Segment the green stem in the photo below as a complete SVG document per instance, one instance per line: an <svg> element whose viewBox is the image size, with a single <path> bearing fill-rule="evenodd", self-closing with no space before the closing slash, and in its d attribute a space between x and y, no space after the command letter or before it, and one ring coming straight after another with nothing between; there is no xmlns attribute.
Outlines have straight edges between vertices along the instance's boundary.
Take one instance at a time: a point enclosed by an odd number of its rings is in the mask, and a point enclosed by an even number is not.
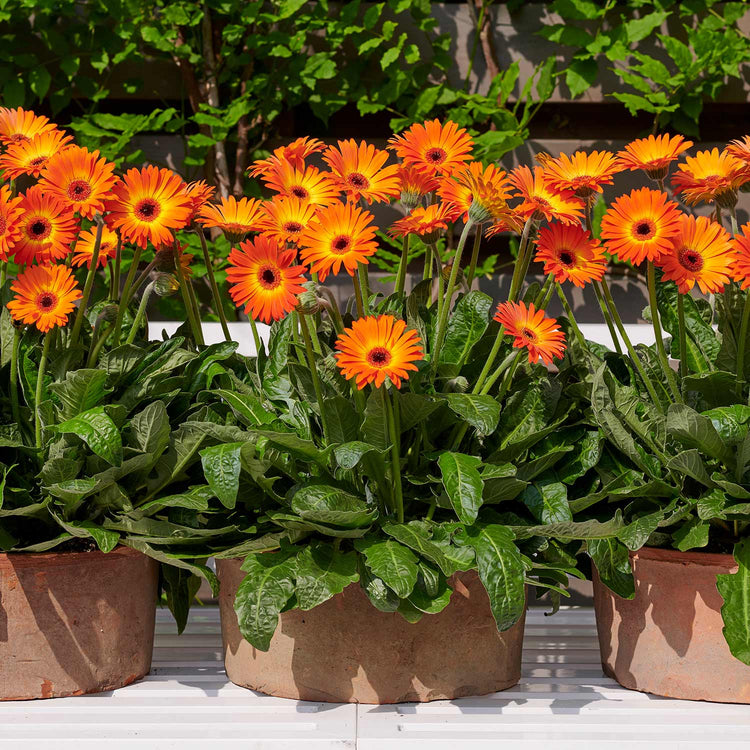
<svg viewBox="0 0 750 750"><path fill-rule="evenodd" d="M586 341L581 331L561 284L556 284L559 297L565 313L573 329L574 334L583 353L587 360L589 370L593 372L593 367L590 358L590 352Z"/></svg>
<svg viewBox="0 0 750 750"><path fill-rule="evenodd" d="M135 338L138 329L144 317L148 301L153 291L156 282L152 281L146 288L143 294L131 329L125 343L128 344L132 344Z"/></svg>
<svg viewBox="0 0 750 750"><path fill-rule="evenodd" d="M494 364L496 358L501 346L504 334L504 328L502 325L498 332L497 336L483 368L472 391L473 394L479 394Z"/></svg>
<svg viewBox="0 0 750 750"><path fill-rule="evenodd" d="M737 372L736 393L741 398L745 383L745 368L744 364L746 345L746 340L748 332L748 325L750 322L750 290L745 295L738 343L737 366Z"/></svg>
<svg viewBox="0 0 750 750"><path fill-rule="evenodd" d="M687 364L687 344L683 295L678 293L677 305L678 315L679 343L680 356L679 371L684 398L684 386L683 379L688 375Z"/></svg>
<svg viewBox="0 0 750 750"><path fill-rule="evenodd" d="M736 237L738 233L738 223L736 213L736 206L732 206L730 209L730 213L732 233L733 237Z"/></svg>
<svg viewBox="0 0 750 750"><path fill-rule="evenodd" d="M367 316L369 313L369 307L371 294L370 290L369 279L368 264L360 263L357 270L361 285L363 308Z"/></svg>
<svg viewBox="0 0 750 750"><path fill-rule="evenodd" d="M440 255L436 245L432 243L431 248L432 255L436 262L437 279L438 283L437 298L438 308L437 312L438 321L440 318L444 302L444 295L445 283L443 277L442 265L440 259ZM430 299L432 293L430 291Z"/></svg>
<svg viewBox="0 0 750 750"><path fill-rule="evenodd" d="M387 389L383 394L386 408L386 414L390 438L391 466L391 477L394 489L394 511L399 523L404 523L404 509L402 483L400 463L400 436L397 425L397 407L396 403L392 401Z"/></svg>
<svg viewBox="0 0 750 750"><path fill-rule="evenodd" d="M343 319L339 310L337 301L331 290L325 287L321 287L320 289L327 297L329 302L325 303L325 308L334 324L337 334L341 334L344 329Z"/></svg>
<svg viewBox="0 0 750 750"><path fill-rule="evenodd" d="M14 330L14 336L11 354L10 367L10 394L13 420L20 428L20 415L18 393L18 359L20 347L20 343L22 336L22 331L17 326Z"/></svg>
<svg viewBox="0 0 750 750"><path fill-rule="evenodd" d="M550 288L554 278L554 274L549 274L533 303L536 310L544 310L549 302L551 295Z"/></svg>
<svg viewBox="0 0 750 750"><path fill-rule="evenodd" d="M7 271L8 261L0 261L0 289L5 285L7 277Z"/></svg>
<svg viewBox="0 0 750 750"><path fill-rule="evenodd" d="M425 256L423 272L423 280L426 280L428 278L432 278L433 270L432 265L433 263L431 246L426 244L425 252Z"/></svg>
<svg viewBox="0 0 750 750"><path fill-rule="evenodd" d="M226 317L221 300L213 268L213 264L209 253L204 233L202 229L198 229L194 231L199 237L213 299L215 311L219 317L223 333L226 341L231 341L231 334L230 334Z"/></svg>
<svg viewBox="0 0 750 750"><path fill-rule="evenodd" d="M51 331L45 334L41 357L38 370L35 392L35 399L34 403L35 411L35 444L37 449L42 449L42 435L40 406L45 375L52 336Z"/></svg>
<svg viewBox="0 0 750 750"><path fill-rule="evenodd" d="M618 354L622 355L622 350L613 321L601 290L597 282L593 280L592 285L604 319L609 330L615 349ZM606 283L603 278L601 283Z"/></svg>
<svg viewBox="0 0 750 750"><path fill-rule="evenodd" d="M135 295L143 284L145 282L146 282L151 272L155 268L157 260L155 256L154 259L151 261L133 284L131 290L131 297Z"/></svg>
<svg viewBox="0 0 750 750"><path fill-rule="evenodd" d="M477 224L470 263L466 276L466 281L467 287L470 291L474 277L478 260L479 251L482 237L481 230L481 226Z"/></svg>
<svg viewBox="0 0 750 750"><path fill-rule="evenodd" d="M258 357L260 353L262 346L262 341L259 334L255 321L252 317L248 316L250 324L256 351L256 357Z"/></svg>
<svg viewBox="0 0 750 750"><path fill-rule="evenodd" d="M358 272L353 275L353 280L354 284L356 305L357 309L358 317L361 318L365 317L363 297Z"/></svg>
<svg viewBox="0 0 750 750"><path fill-rule="evenodd" d="M403 238L402 245L402 251L397 274L396 291L399 295L405 291L405 279L408 260L408 255L410 239L410 235L406 234Z"/></svg>
<svg viewBox="0 0 750 750"><path fill-rule="evenodd" d="M659 359L670 389L675 399L678 403L682 403L682 399L674 372L670 366L664 345L656 295L656 288L655 267L652 261L648 261L648 268L647 272L648 284L649 302L653 327L656 338L656 346Z"/></svg>
<svg viewBox="0 0 750 750"><path fill-rule="evenodd" d="M104 224L103 220L98 218L96 235L90 263L82 295L75 319L69 343L71 349L77 344L91 293L98 268L98 259L101 243Z"/></svg>
<svg viewBox="0 0 750 750"><path fill-rule="evenodd" d="M325 444L329 445L329 434L326 417L326 411L323 399L323 393L316 366L316 362L309 330L305 314L298 314L301 332L303 337L308 364L319 408Z"/></svg>
<svg viewBox="0 0 750 750"><path fill-rule="evenodd" d="M485 395L489 393L492 387L503 373L507 373L502 387L496 398L498 400L505 395L509 387L520 360L523 350L519 350L508 365L507 361L503 361L489 378L481 390L481 395Z"/></svg>
<svg viewBox="0 0 750 750"><path fill-rule="evenodd" d="M121 264L122 246L122 238L119 230L117 230L117 244L111 281L111 290L110 299L114 301L119 299L120 289Z"/></svg>
<svg viewBox="0 0 750 750"><path fill-rule="evenodd" d="M114 328L114 323L109 323L100 334L95 334L86 363L86 367L90 368L94 366L98 360L99 354L108 337Z"/></svg>
<svg viewBox="0 0 750 750"><path fill-rule="evenodd" d="M515 302L530 262L531 252L529 245L529 240L532 236L532 228L535 223L533 219L529 218L524 225L520 242L518 256L512 277L508 300L512 302Z"/></svg>
<svg viewBox="0 0 750 750"><path fill-rule="evenodd" d="M120 298L115 325L113 344L115 347L119 345L120 341L123 318L128 305L130 292L135 276L142 251L143 250L137 245L134 250L134 255Z"/></svg>
<svg viewBox="0 0 750 750"><path fill-rule="evenodd" d="M189 288L183 270L182 265L179 261L179 257L175 256L175 269L186 314L196 345L203 344L202 331L192 301Z"/></svg>

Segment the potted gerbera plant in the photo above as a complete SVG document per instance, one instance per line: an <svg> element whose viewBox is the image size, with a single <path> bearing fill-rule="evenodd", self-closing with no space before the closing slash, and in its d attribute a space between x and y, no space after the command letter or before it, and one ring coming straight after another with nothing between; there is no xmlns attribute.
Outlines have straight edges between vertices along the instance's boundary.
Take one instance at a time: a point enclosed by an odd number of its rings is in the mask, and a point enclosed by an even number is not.
<svg viewBox="0 0 750 750"><path fill-rule="evenodd" d="M643 170L650 184L614 199L601 217L601 239L611 256L645 270L655 345L633 347L604 277L594 281L617 348L608 352L579 338L567 351L591 386L592 421L607 439L605 452L599 466L600 482L575 509L577 521L594 518L618 525L609 538L588 541L588 552L594 564L594 590L601 654L605 672L627 687L673 697L750 703L750 622L746 614L750 593L750 482L748 454L750 424L748 342L750 315L750 224L739 232L735 212L739 189L750 182L750 138L734 142L725 150L704 151L686 157L669 179L670 166L693 144L678 135L637 139L611 160L611 170ZM595 173L594 159L580 157L579 179ZM711 203L711 216L693 216L687 207ZM551 181L557 176L563 157L545 166Z"/></svg>
<svg viewBox="0 0 750 750"><path fill-rule="evenodd" d="M548 368L565 353L565 334L544 312L554 281L523 288L534 235L546 218L576 223L585 205L572 194L558 195L526 168L512 174L471 160L472 138L452 122L415 125L390 143L398 160L369 144L344 141L332 146L301 138L250 168L274 194L244 215L246 238L232 249L227 273L232 298L252 318L271 324L270 339L229 388L200 393L196 418L239 430L235 439L204 452L206 485L220 500L217 525L237 529L202 551L217 556L226 669L233 682L279 696L331 701L388 702L445 698L496 691L518 680L527 584L544 588L557 600L575 566L576 540L607 535L612 527L595 521L573 523L570 502L588 487L602 444L597 430L584 425L575 370ZM520 231L520 253L508 299L500 304L471 287L484 232ZM384 297L371 293L367 267L379 252L372 204L400 201L407 214L388 229L403 245L393 269L393 292ZM351 277L354 294L342 311L325 281L335 273ZM235 242L238 221L222 207L204 209ZM420 258L419 281L406 293L407 262ZM446 255L441 237L455 226L462 228L457 246ZM305 162L320 151L324 170Z"/></svg>
<svg viewBox="0 0 750 750"><path fill-rule="evenodd" d="M192 491L187 476L197 441L178 426L197 393L210 385L219 362L232 356L236 344L197 350L190 336L149 344L145 311L149 296L182 292L191 315L187 260L172 232L186 226L210 192L186 184L170 171L149 167L116 177L113 164L77 145L46 118L21 110L0 109L1 168L5 182L0 187L0 263L3 307L0 322L0 598L4 627L0 647L0 699L42 698L112 689L145 675L150 667L160 562L165 562L160 583L181 627L195 587L193 573L213 577L202 564L181 560L171 546L203 543L210 531L198 529L194 518L208 500ZM142 270L137 259L151 244L155 259ZM135 245L128 267L123 249Z"/></svg>

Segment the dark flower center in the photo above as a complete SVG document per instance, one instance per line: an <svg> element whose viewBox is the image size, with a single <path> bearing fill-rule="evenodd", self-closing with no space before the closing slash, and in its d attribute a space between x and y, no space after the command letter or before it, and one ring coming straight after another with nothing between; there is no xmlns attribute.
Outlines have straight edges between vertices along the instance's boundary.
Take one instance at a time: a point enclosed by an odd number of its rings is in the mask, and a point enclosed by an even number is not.
<svg viewBox="0 0 750 750"><path fill-rule="evenodd" d="M392 358L390 351L383 347L375 347L368 352L366 358L369 364L374 367L379 368L387 366L390 362Z"/></svg>
<svg viewBox="0 0 750 750"><path fill-rule="evenodd" d="M280 285L280 276L277 269L271 266L263 266L258 273L258 278L262 287L269 290L274 289Z"/></svg>
<svg viewBox="0 0 750 750"><path fill-rule="evenodd" d="M297 234L301 232L303 228L302 224L298 222L291 221L284 224L284 231L290 234Z"/></svg>
<svg viewBox="0 0 750 750"><path fill-rule="evenodd" d="M69 184L67 192L68 198L74 201L82 201L88 198L92 192L90 184L85 180L75 180Z"/></svg>
<svg viewBox="0 0 750 750"><path fill-rule="evenodd" d="M41 240L50 235L52 229L51 224L47 219L37 218L28 225L28 235L34 240Z"/></svg>
<svg viewBox="0 0 750 750"><path fill-rule="evenodd" d="M650 239L655 235L655 228L653 222L646 220L637 222L634 226L633 231L635 238L642 241Z"/></svg>
<svg viewBox="0 0 750 750"><path fill-rule="evenodd" d="M5 218L1 216L0 217L0 236L4 235L6 233L7 229L7 222Z"/></svg>
<svg viewBox="0 0 750 750"><path fill-rule="evenodd" d="M145 222L149 222L155 220L161 212L161 209L157 201L152 198L145 198L138 203L135 207L134 212L137 218Z"/></svg>
<svg viewBox="0 0 750 750"><path fill-rule="evenodd" d="M368 179L362 174L358 172L354 172L348 175L347 180L348 184L357 189L366 189L370 184Z"/></svg>
<svg viewBox="0 0 750 750"><path fill-rule="evenodd" d="M689 248L683 248L678 253L678 258L679 262L683 267L692 272L698 272L703 268L704 264L703 257L697 252Z"/></svg>
<svg viewBox="0 0 750 750"><path fill-rule="evenodd" d="M36 169L42 167L48 160L49 156L40 156L35 158L29 162L29 168Z"/></svg>
<svg viewBox="0 0 750 750"><path fill-rule="evenodd" d="M300 199L306 199L309 197L309 193L304 187L300 186L295 186L290 189L291 194Z"/></svg>
<svg viewBox="0 0 750 750"><path fill-rule="evenodd" d="M558 257L561 264L569 268L575 266L575 255L571 251L567 250L561 250Z"/></svg>
<svg viewBox="0 0 750 750"><path fill-rule="evenodd" d="M13 143L17 143L26 142L30 140L27 136L21 133L16 133L9 136L8 135L8 139Z"/></svg>
<svg viewBox="0 0 750 750"><path fill-rule="evenodd" d="M537 336L535 332L525 327L524 327L521 332L522 337L533 343L537 340Z"/></svg>
<svg viewBox="0 0 750 750"><path fill-rule="evenodd" d="M47 312L55 308L57 301L57 296L50 292L43 292L37 296L36 302L37 306L45 312Z"/></svg>
<svg viewBox="0 0 750 750"><path fill-rule="evenodd" d="M351 237L344 235L339 235L333 240L331 244L331 251L337 254L342 254L346 252L350 249L351 245Z"/></svg>
<svg viewBox="0 0 750 750"><path fill-rule="evenodd" d="M426 152L425 157L427 161L433 164L440 164L445 161L447 157L447 153L443 148L435 147L430 149Z"/></svg>

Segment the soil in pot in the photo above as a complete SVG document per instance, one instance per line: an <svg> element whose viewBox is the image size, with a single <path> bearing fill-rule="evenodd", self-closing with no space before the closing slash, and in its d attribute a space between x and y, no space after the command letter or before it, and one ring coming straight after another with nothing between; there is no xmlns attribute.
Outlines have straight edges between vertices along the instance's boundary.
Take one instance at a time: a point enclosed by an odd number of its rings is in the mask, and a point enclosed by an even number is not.
<svg viewBox="0 0 750 750"><path fill-rule="evenodd" d="M119 547L107 554L97 551L50 553L0 553L0 700L17 700L68 696L109 690L129 684L148 673L151 664L158 579L158 563L141 553L126 547Z"/></svg>
<svg viewBox="0 0 750 750"><path fill-rule="evenodd" d="M594 600L603 671L627 688L674 698L750 704L750 667L733 657L723 636L721 609L723 601L716 587L716 575L737 572L736 563L731 555L723 554L644 548L631 556L636 592L633 600L622 599L601 583L595 570L594 577Z"/></svg>
<svg viewBox="0 0 750 750"><path fill-rule="evenodd" d="M227 676L236 684L278 697L315 701L380 704L445 699L490 693L512 687L520 678L524 618L504 633L498 633L484 588L475 571L455 575L451 582L454 589L449 606L439 614L425 615L418 623L410 624L397 613L383 613L374 608L358 584L353 584L327 602L309 611L293 610L283 613L268 652L260 652L241 637L234 608L235 593L244 575L240 568L242 560L218 560L217 569L221 586L219 599Z"/></svg>

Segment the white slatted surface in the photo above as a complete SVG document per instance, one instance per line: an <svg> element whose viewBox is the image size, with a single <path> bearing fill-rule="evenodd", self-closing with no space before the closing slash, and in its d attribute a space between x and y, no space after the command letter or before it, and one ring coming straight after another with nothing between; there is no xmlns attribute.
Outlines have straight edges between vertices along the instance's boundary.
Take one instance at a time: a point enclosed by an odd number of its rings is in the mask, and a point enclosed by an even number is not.
<svg viewBox="0 0 750 750"><path fill-rule="evenodd" d="M110 693L45 701L0 703L0 750L234 750L318 750L338 748L369 750L502 750L509 748L529 750L579 750L590 747L611 750L644 750L660 746L671 749L736 750L750 748L750 707L663 699L623 689L601 674L592 611L587 608L565 610L548 619L539 608L530 610L527 620L522 681L515 688L489 696L417 705L383 706L329 705L270 698L233 686L223 672L217 608L194 609L187 632L179 638L167 613L159 612L152 673L143 681Z"/></svg>

